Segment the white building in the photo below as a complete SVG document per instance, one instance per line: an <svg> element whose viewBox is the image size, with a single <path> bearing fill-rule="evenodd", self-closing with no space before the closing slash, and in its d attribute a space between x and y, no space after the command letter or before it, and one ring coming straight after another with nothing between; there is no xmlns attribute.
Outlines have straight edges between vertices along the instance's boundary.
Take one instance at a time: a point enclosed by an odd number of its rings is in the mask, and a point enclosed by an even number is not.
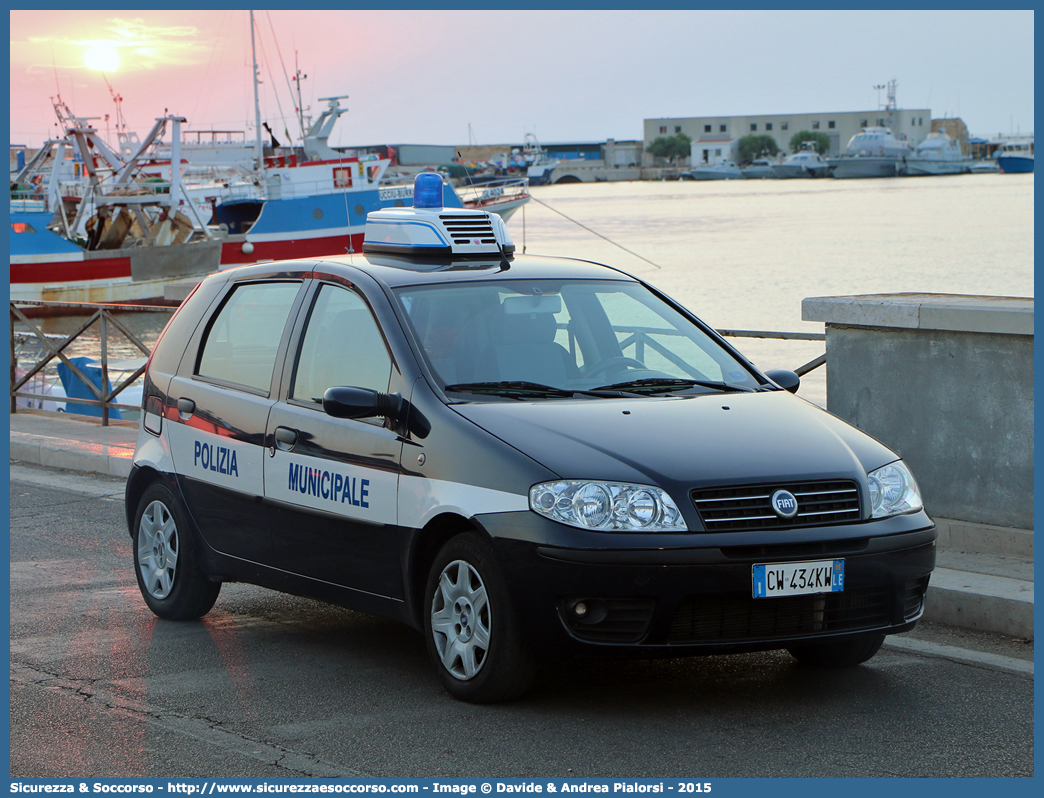
<svg viewBox="0 0 1044 798"><path fill-rule="evenodd" d="M736 158L739 138L749 135L772 135L781 151L789 153L791 138L800 131L824 132L830 140L828 155L841 155L850 139L865 127L884 126L891 128L896 137L916 145L931 132L931 109L906 109L886 108L873 111L827 112L823 113L645 119L643 133L646 152L656 138L683 133L692 138L692 163L715 163Z"/></svg>

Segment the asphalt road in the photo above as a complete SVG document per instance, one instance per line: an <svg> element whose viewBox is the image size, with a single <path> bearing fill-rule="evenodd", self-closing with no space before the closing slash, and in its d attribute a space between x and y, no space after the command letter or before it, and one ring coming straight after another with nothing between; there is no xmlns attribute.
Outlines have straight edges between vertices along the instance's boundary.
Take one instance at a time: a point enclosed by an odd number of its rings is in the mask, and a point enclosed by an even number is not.
<svg viewBox="0 0 1044 798"><path fill-rule="evenodd" d="M428 662L421 634L393 622L246 585L225 585L214 609L200 622L178 623L156 620L138 595L122 504L123 481L13 463L11 493L11 777L19 777L646 777L1008 777L1033 775L1033 644L935 627L900 637L863 667L837 672L803 668L783 652L669 661L573 661L544 663L531 694L514 704L483 707L458 703L443 692Z"/></svg>

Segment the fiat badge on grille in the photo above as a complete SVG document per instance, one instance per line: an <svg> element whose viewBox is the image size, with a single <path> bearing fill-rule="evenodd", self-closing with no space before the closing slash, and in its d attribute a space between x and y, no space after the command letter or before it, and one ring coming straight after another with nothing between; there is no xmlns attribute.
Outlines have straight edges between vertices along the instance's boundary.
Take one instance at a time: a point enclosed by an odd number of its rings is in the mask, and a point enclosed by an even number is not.
<svg viewBox="0 0 1044 798"><path fill-rule="evenodd" d="M797 498L787 490L778 490L772 494L770 502L772 509L780 518L787 519L791 519L797 514L798 508Z"/></svg>

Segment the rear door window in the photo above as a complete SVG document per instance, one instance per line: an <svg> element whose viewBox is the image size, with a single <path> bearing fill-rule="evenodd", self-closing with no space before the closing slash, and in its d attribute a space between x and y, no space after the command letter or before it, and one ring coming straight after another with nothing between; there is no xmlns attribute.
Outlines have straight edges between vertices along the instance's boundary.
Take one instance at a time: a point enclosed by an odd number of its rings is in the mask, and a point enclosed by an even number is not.
<svg viewBox="0 0 1044 798"><path fill-rule="evenodd" d="M243 386L267 394L270 390L274 366L280 342L288 317L301 285L299 282L266 282L240 285L236 287L211 325L201 351L197 375L211 380Z"/></svg>

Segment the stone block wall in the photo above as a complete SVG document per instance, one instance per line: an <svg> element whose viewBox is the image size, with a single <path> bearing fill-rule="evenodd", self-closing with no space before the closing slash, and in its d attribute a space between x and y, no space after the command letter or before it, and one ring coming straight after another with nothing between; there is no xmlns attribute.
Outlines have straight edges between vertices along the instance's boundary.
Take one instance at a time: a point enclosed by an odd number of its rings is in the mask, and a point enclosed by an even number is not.
<svg viewBox="0 0 1044 798"><path fill-rule="evenodd" d="M910 466L920 486L929 515L1020 529L1033 529L1033 384L1033 299L901 294L852 297L817 297L803 301L803 319L826 321L827 377L827 409L897 451Z"/></svg>

